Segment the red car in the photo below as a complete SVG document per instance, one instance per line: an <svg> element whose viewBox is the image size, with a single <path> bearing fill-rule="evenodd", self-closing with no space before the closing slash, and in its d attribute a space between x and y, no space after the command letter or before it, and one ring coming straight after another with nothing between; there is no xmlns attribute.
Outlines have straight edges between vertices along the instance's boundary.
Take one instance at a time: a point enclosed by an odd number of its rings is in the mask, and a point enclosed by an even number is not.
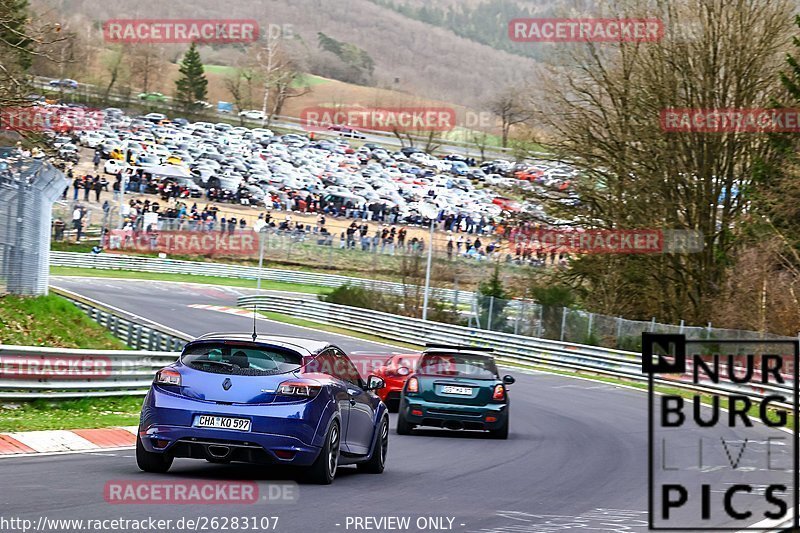
<svg viewBox="0 0 800 533"><path fill-rule="evenodd" d="M392 354L381 367L375 369L375 374L385 380L385 386L375 391L377 394L386 405L390 412L397 412L399 407L400 398L401 392L409 376L413 373L421 354L417 353L408 353L404 354Z"/></svg>

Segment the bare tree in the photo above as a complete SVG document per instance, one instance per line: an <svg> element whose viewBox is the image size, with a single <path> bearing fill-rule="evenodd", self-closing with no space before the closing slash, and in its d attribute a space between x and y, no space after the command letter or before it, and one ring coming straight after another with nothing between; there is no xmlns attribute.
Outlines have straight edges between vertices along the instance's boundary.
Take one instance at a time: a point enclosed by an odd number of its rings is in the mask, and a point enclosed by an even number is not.
<svg viewBox="0 0 800 533"><path fill-rule="evenodd" d="M124 61L125 57L125 50L122 46L112 48L104 60L104 64L108 71L109 76L109 80L104 93L104 99L108 100L111 91L118 80L125 65Z"/></svg>
<svg viewBox="0 0 800 533"><path fill-rule="evenodd" d="M521 88L515 87L510 87L495 95L488 103L488 109L500 119L502 139L502 145L505 149L508 145L509 133L513 126L531 121L534 117L534 111L531 103L529 94Z"/></svg>
<svg viewBox="0 0 800 533"><path fill-rule="evenodd" d="M584 43L570 48L563 68L551 68L544 79L540 101L547 103L538 115L552 136L555 158L566 160L581 171L574 185L582 202L570 208L560 207L562 213L586 227L615 229L654 228L693 230L703 233L705 248L701 253L667 253L627 257L591 255L576 259L569 279L584 291L590 305L595 289L614 282L620 308L603 310L646 319L654 316L671 321L683 319L702 324L711 316L714 299L723 285L747 214L749 198L738 191L750 191L757 168L774 160L777 154L764 135L741 132L715 133L665 131L660 124L661 111L670 108L711 109L769 107L779 89L778 73L788 46L792 13L789 1L744 0L733 4L720 0L616 0L608 7L619 18L634 18L645 12L662 20L667 34L657 43ZM693 27L693 36L679 35L672 28ZM615 269L625 275L613 279L606 274Z"/></svg>

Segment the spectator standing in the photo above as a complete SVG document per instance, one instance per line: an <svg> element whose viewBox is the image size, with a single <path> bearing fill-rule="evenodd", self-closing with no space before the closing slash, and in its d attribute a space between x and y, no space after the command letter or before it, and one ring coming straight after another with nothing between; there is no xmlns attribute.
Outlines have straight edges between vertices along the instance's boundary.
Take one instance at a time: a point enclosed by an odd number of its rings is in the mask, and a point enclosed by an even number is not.
<svg viewBox="0 0 800 533"><path fill-rule="evenodd" d="M85 176L82 184L84 191L84 199L85 203L90 201L90 193L92 189L93 179L94 178L90 175Z"/></svg>
<svg viewBox="0 0 800 533"><path fill-rule="evenodd" d="M76 232L76 243L80 242L82 236L83 222L82 223L83 213L81 205L76 205L72 215L72 220L73 228Z"/></svg>
<svg viewBox="0 0 800 533"><path fill-rule="evenodd" d="M93 183L93 187L95 194L97 204L98 202L99 204L101 192L103 188L103 186L102 181L98 178L100 177L96 177Z"/></svg>

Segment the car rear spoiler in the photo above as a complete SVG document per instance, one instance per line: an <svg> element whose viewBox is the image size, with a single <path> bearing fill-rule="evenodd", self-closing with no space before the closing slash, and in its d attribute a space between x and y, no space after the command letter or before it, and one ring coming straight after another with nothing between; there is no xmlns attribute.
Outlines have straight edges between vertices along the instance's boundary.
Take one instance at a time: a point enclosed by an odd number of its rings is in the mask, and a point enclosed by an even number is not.
<svg viewBox="0 0 800 533"><path fill-rule="evenodd" d="M491 352L494 352L494 349L489 347L482 347L463 345L455 345L432 343L426 343L425 346L427 348L440 349L445 349L459 351Z"/></svg>

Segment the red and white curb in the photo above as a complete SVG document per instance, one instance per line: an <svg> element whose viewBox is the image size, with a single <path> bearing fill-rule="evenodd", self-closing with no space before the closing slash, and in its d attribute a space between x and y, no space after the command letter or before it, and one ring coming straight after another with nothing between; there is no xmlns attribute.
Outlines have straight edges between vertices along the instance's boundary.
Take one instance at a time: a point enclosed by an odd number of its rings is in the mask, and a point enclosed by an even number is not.
<svg viewBox="0 0 800 533"><path fill-rule="evenodd" d="M20 455L44 453L56 453L99 450L114 448L129 448L134 446L138 428L134 426L94 429L56 430L0 433L0 457L15 455Z"/></svg>

